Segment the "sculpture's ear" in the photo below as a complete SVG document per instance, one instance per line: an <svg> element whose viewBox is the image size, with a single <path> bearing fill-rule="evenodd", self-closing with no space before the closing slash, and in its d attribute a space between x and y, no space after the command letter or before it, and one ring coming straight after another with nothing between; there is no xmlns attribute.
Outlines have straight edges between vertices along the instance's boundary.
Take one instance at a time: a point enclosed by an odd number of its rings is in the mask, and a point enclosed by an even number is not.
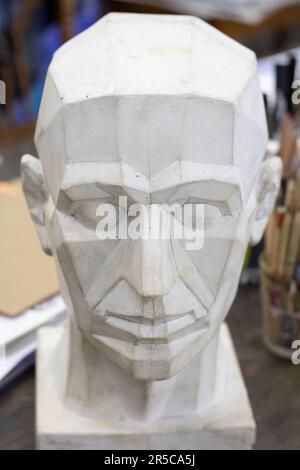
<svg viewBox="0 0 300 470"><path fill-rule="evenodd" d="M280 187L282 168L282 160L278 157L268 157L262 164L259 178L256 190L257 194L257 206L254 218L250 240L252 244L258 243L261 239L265 230L269 216L273 210L278 194Z"/></svg>
<svg viewBox="0 0 300 470"><path fill-rule="evenodd" d="M22 184L24 193L32 220L35 224L38 235L43 249L48 255L52 255L44 221L44 209L47 198L47 193L43 176L43 173L40 160L26 153L21 160L21 168Z"/></svg>

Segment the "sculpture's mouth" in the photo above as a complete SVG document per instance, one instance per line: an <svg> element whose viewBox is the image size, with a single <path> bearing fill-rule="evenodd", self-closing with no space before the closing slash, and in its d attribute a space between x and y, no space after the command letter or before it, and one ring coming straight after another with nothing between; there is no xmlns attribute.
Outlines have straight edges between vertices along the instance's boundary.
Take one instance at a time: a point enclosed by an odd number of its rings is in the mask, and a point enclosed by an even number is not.
<svg viewBox="0 0 300 470"><path fill-rule="evenodd" d="M192 311L175 315L166 315L154 318L146 318L142 316L134 316L118 314L108 311L106 311L103 316L93 316L92 325L92 330L93 336L115 334L113 335L124 339L148 343L163 343L168 342L173 339L178 339L191 333L200 332L205 332L208 328L208 315L197 315L197 311Z"/></svg>

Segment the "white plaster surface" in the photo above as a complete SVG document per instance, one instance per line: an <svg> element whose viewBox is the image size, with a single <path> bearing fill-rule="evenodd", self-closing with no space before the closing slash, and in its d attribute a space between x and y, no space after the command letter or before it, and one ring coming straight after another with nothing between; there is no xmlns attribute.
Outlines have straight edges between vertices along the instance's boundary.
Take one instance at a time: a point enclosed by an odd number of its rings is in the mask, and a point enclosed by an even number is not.
<svg viewBox="0 0 300 470"><path fill-rule="evenodd" d="M62 327L44 328L40 330L37 366L37 447L41 449L151 449L187 449L250 449L254 442L256 428L243 379L239 367L229 331L227 325L222 324L218 362L219 382L217 395L213 404L203 411L200 416L196 414L184 416L165 418L152 423L139 423L125 420L121 417L112 419L108 417L95 419L90 416L85 415L84 409L77 410L68 406L61 400L57 379L57 374L53 374L54 368L57 372L63 367L62 358L61 342L65 333Z"/></svg>

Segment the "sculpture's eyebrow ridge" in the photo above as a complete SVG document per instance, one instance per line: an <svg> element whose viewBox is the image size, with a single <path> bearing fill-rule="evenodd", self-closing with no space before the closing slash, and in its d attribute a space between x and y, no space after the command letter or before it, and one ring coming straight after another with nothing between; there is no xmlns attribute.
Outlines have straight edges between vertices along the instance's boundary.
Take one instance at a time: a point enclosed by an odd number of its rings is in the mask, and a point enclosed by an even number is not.
<svg viewBox="0 0 300 470"><path fill-rule="evenodd" d="M116 162L108 164L104 163L87 162L83 164L72 164L66 165L63 181L59 193L59 200L67 198L71 201L76 201L94 199L115 199L122 195L127 196L133 201L145 204L154 203L171 203L186 198L193 197L200 200L223 201L231 200L232 208L240 207L242 203L242 197L235 169L231 167L225 167L213 165L195 164L188 162L176 162L149 178L135 169L124 163Z"/></svg>

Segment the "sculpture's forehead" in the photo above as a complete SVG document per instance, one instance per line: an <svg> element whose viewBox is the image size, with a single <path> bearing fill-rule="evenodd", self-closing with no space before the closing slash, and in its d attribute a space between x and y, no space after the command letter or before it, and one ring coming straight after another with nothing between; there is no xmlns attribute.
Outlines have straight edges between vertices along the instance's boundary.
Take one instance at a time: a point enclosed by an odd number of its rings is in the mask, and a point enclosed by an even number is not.
<svg viewBox="0 0 300 470"><path fill-rule="evenodd" d="M66 165L80 164L84 173L86 165L96 163L120 163L128 165L140 174L151 177L175 162L186 162L226 166L226 165L239 167L242 182L248 189L252 187L265 152L267 137L263 104L259 94L257 81L253 81L237 106L233 106L229 103L191 95L175 96L141 96L105 97L63 107L46 128L40 128L35 140L48 184L53 194L57 192L63 179Z"/></svg>
<svg viewBox="0 0 300 470"><path fill-rule="evenodd" d="M152 94L168 93L172 94L195 93L234 102L256 70L256 60L253 52L229 38L199 19L186 16L119 14L109 14L63 46L56 52L49 71L54 81L60 96L64 97L65 102L76 102L83 99L109 95Z"/></svg>
<svg viewBox="0 0 300 470"><path fill-rule="evenodd" d="M66 106L59 111L49 126L41 130L36 139L37 148L41 149L41 156L44 160L46 147L53 146L53 158L60 158L64 163L91 162L107 163L120 161L149 176L177 160L196 161L204 163L231 163L233 159L233 142L234 108L231 104L195 96L138 96L104 97Z"/></svg>
<svg viewBox="0 0 300 470"><path fill-rule="evenodd" d="M55 55L48 72L38 119L35 141L50 190L54 194L60 186L65 174L65 166L74 163L107 163L120 162L149 177L177 161L193 162L215 165L233 165L239 167L242 183L249 193L257 176L257 169L264 155L267 139L266 121L261 92L256 72L256 60L253 53L196 18L177 16L112 14L105 17L83 33L64 45Z"/></svg>

